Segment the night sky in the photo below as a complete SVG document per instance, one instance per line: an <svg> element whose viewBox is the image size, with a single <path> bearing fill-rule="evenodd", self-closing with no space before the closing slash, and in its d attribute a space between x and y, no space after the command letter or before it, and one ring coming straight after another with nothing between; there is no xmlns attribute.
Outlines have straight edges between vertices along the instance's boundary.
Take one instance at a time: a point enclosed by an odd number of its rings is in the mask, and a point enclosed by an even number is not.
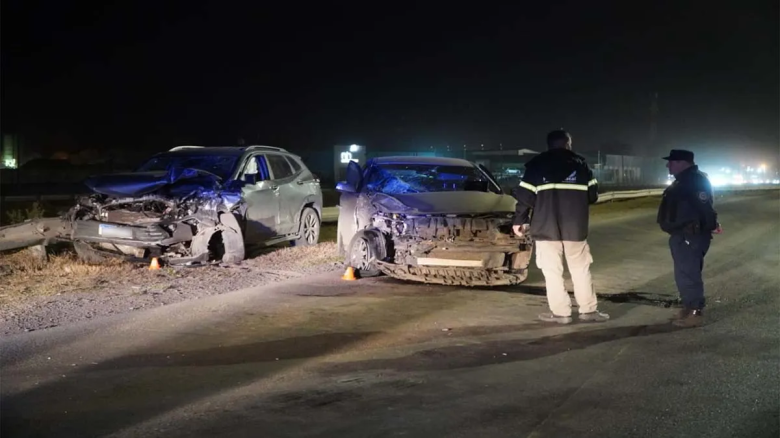
<svg viewBox="0 0 780 438"><path fill-rule="evenodd" d="M166 2L128 1L98 6L85 2L4 0L2 12L2 131L22 133L28 146L47 152L88 148L131 148L140 152L162 150L177 144L235 144L238 138L303 151L357 142L376 148L425 149L467 145L542 148L547 131L562 127L572 132L577 150L595 150L609 143L641 144L648 140L651 94L659 92L659 139L665 147L686 147L701 152L763 151L768 157L778 156L780 76L780 11L776 0L757 1L645 2L523 2L517 5L489 6L484 2L443 3L426 7L390 2L364 2L341 6L267 5L263 2Z"/></svg>

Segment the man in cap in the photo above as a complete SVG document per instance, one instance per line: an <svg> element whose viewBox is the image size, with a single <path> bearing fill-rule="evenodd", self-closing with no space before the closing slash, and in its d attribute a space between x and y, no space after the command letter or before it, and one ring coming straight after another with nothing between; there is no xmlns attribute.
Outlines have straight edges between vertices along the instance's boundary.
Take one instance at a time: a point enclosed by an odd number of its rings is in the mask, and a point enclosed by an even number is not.
<svg viewBox="0 0 780 438"><path fill-rule="evenodd" d="M717 221L717 214L713 207L713 191L709 181L694 162L694 153L686 150L671 150L669 156L665 157L670 174L676 179L664 192L657 216L657 221L662 230L670 234L669 243L673 260L675 281L684 307L673 319L673 324L680 327L696 327L702 325L702 313L705 306L704 287L702 278L703 260L710 246L713 232L719 232L720 227Z"/></svg>
<svg viewBox="0 0 780 438"><path fill-rule="evenodd" d="M567 324L572 322L572 302L564 286L564 274L563 257L565 256L572 279L575 297L579 306L579 321L603 322L609 319L609 315L597 311L597 299L592 282L590 266L593 261L587 241L589 222L589 205L596 202L598 195L597 182L584 158L571 150L571 137L564 129L549 132L547 139L548 151L536 156L526 164L526 170L521 182L515 193L517 200L513 229L515 234L522 237L530 221L530 233L536 244L536 264L543 272L550 312L538 316L543 321Z"/></svg>

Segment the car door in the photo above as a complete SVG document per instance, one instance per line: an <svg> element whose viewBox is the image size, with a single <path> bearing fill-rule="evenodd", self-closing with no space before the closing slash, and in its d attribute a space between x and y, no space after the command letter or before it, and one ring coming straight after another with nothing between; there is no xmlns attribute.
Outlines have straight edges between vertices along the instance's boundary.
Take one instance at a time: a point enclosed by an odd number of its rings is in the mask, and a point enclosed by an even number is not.
<svg viewBox="0 0 780 438"><path fill-rule="evenodd" d="M322 207L322 195L320 189L319 180L298 159L290 156L285 156L292 169L293 175L293 179L289 185L290 191L289 204L292 210L294 222L292 233L298 233L301 228L301 214L305 205L310 204L314 206L318 209ZM283 201L287 201L286 197Z"/></svg>
<svg viewBox="0 0 780 438"><path fill-rule="evenodd" d="M278 235L280 218L279 207L279 191L272 180L266 159L263 155L258 154L249 158L241 178L245 183L242 189L242 194L247 206L246 217L247 221L246 228L246 241L251 244L255 244L272 239Z"/></svg>
<svg viewBox="0 0 780 438"><path fill-rule="evenodd" d="M279 235L284 235L296 233L298 229L297 224L299 215L305 196L300 186L296 184L294 173L290 164L284 156L280 154L274 154L268 153L266 157L271 174L273 187L278 193L279 211L279 222L278 229Z"/></svg>
<svg viewBox="0 0 780 438"><path fill-rule="evenodd" d="M339 201L339 213L337 227L337 242L339 254L344 256L353 237L358 230L358 201L362 195L365 199L365 194L361 195L363 170L355 161L350 161L347 168L346 177L346 181L342 181L337 184L336 190L340 192Z"/></svg>

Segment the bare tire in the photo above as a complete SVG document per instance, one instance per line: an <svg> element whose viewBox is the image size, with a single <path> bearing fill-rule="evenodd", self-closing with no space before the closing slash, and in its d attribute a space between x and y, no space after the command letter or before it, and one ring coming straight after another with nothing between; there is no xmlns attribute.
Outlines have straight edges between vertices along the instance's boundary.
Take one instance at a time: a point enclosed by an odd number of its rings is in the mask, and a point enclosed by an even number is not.
<svg viewBox="0 0 780 438"><path fill-rule="evenodd" d="M308 207L303 210L301 215L300 230L300 237L297 239L292 241L292 246L313 246L317 244L319 240L321 225L321 221L317 213L314 209Z"/></svg>
<svg viewBox="0 0 780 438"><path fill-rule="evenodd" d="M386 247L384 237L379 231L365 230L357 232L351 241L347 251L347 264L357 270L361 277L374 277L380 275L381 271L374 262L383 260L386 256Z"/></svg>
<svg viewBox="0 0 780 438"><path fill-rule="evenodd" d="M220 215L220 226L201 230L193 239L191 245L192 256L197 257L208 253L208 260L214 260L232 264L241 262L245 257L245 251L244 240L238 222L232 214L228 213L224 213Z"/></svg>
<svg viewBox="0 0 780 438"><path fill-rule="evenodd" d="M229 229L227 229L213 234L208 246L209 260L215 260L230 264L240 263L245 257L243 241L241 235Z"/></svg>
<svg viewBox="0 0 780 438"><path fill-rule="evenodd" d="M232 264L239 263L244 260L246 255L243 235L236 217L232 214L228 213L220 214L220 220L224 228L221 233L221 240L223 253L221 255L221 262L228 263Z"/></svg>

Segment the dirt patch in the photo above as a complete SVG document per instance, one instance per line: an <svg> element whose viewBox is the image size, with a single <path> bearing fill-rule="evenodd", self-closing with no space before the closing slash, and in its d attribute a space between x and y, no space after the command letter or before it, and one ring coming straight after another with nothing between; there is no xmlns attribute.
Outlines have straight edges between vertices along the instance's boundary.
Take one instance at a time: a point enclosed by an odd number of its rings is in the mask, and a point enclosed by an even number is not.
<svg viewBox="0 0 780 438"><path fill-rule="evenodd" d="M10 334L58 326L102 316L117 314L215 295L246 288L324 272L339 271L343 267L338 257L335 243L328 242L312 247L274 248L236 265L212 265L196 268L165 268L151 272L146 266L119 262L100 265L89 265L79 261L73 253L68 251L51 255L48 262L38 260L26 250L0 257L0 332Z"/></svg>

